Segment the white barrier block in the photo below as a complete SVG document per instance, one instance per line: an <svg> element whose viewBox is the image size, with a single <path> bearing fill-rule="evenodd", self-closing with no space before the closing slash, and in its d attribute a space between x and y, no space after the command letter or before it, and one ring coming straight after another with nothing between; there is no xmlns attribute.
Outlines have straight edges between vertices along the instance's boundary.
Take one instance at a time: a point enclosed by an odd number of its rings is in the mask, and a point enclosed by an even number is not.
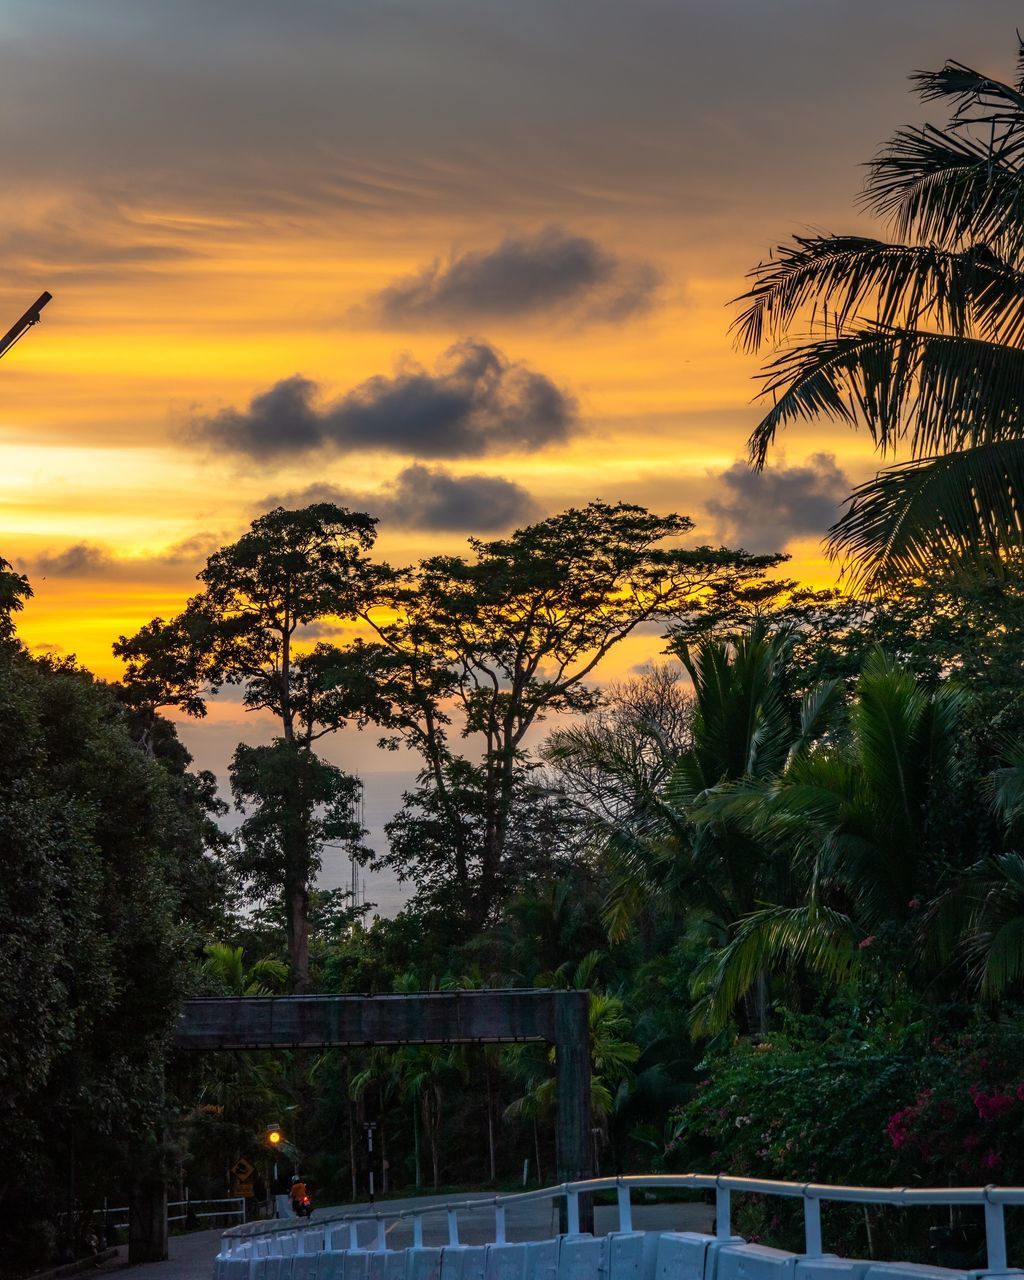
<svg viewBox="0 0 1024 1280"><path fill-rule="evenodd" d="M796 1276L797 1280L863 1280L872 1263L866 1260L844 1258L832 1255L828 1255L818 1258L802 1258L797 1261Z"/></svg>
<svg viewBox="0 0 1024 1280"><path fill-rule="evenodd" d="M794 1280L797 1255L765 1246L744 1244L725 1246L718 1250L716 1257L715 1280Z"/></svg>
<svg viewBox="0 0 1024 1280"><path fill-rule="evenodd" d="M268 1259L266 1255L258 1251L256 1255L250 1258L249 1280L266 1280L266 1276Z"/></svg>
<svg viewBox="0 0 1024 1280"><path fill-rule="evenodd" d="M327 1250L321 1255L317 1275L317 1280L342 1280L345 1262L345 1252L340 1250Z"/></svg>
<svg viewBox="0 0 1024 1280"><path fill-rule="evenodd" d="M342 1253L347 1251L350 1247L350 1225L346 1222L336 1226L325 1228L327 1240L327 1249L332 1252Z"/></svg>
<svg viewBox="0 0 1024 1280"><path fill-rule="evenodd" d="M608 1242L606 1237L596 1238L584 1234L560 1237L560 1243L558 1261L557 1280L607 1280L607 1256Z"/></svg>
<svg viewBox="0 0 1024 1280"><path fill-rule="evenodd" d="M383 1280L405 1280L407 1264L406 1250L390 1250L383 1254L384 1262Z"/></svg>
<svg viewBox="0 0 1024 1280"><path fill-rule="evenodd" d="M279 1237L281 1246L281 1253L285 1256L293 1256L299 1251L298 1238L296 1233L292 1232L285 1232Z"/></svg>
<svg viewBox="0 0 1024 1280"><path fill-rule="evenodd" d="M249 1280L250 1259L244 1256L234 1255L227 1259L224 1269L224 1280Z"/></svg>
<svg viewBox="0 0 1024 1280"><path fill-rule="evenodd" d="M316 1280L316 1273L317 1255L300 1251L293 1259L292 1280Z"/></svg>
<svg viewBox="0 0 1024 1280"><path fill-rule="evenodd" d="M505 1243L487 1245L485 1269L485 1280L526 1280L527 1253L525 1245L520 1243Z"/></svg>
<svg viewBox="0 0 1024 1280"><path fill-rule="evenodd" d="M442 1250L441 1280L484 1280L487 1250L485 1245L470 1246L466 1245L445 1246Z"/></svg>
<svg viewBox="0 0 1024 1280"><path fill-rule="evenodd" d="M609 1280L654 1280L658 1239L657 1234L652 1232L632 1231L611 1233L608 1237L608 1250L607 1263Z"/></svg>
<svg viewBox="0 0 1024 1280"><path fill-rule="evenodd" d="M744 1243L742 1236L720 1237L710 1234L694 1232L667 1232L659 1235L655 1271L656 1280L714 1280L718 1251L727 1245Z"/></svg>
<svg viewBox="0 0 1024 1280"><path fill-rule="evenodd" d="M292 1253L285 1253L279 1260L278 1280L293 1280L293 1268L296 1256Z"/></svg>
<svg viewBox="0 0 1024 1280"><path fill-rule="evenodd" d="M876 1263L870 1264L866 1273L866 1280L965 1280L979 1273L966 1270L944 1268L927 1264L895 1263Z"/></svg>
<svg viewBox="0 0 1024 1280"><path fill-rule="evenodd" d="M343 1280L367 1280L369 1270L370 1254L363 1250L349 1250L344 1255L342 1274Z"/></svg>
<svg viewBox="0 0 1024 1280"><path fill-rule="evenodd" d="M442 1249L434 1247L414 1247L406 1250L407 1264L405 1276L405 1280L440 1280L442 1260Z"/></svg>
<svg viewBox="0 0 1024 1280"><path fill-rule="evenodd" d="M370 1252L368 1255L367 1280L385 1280L388 1259L391 1255L391 1251L384 1251ZM404 1280L404 1268L401 1279Z"/></svg>
<svg viewBox="0 0 1024 1280"><path fill-rule="evenodd" d="M559 1249L559 1239L553 1238L548 1240L528 1242L520 1246L526 1253L526 1265L525 1280L557 1280Z"/></svg>

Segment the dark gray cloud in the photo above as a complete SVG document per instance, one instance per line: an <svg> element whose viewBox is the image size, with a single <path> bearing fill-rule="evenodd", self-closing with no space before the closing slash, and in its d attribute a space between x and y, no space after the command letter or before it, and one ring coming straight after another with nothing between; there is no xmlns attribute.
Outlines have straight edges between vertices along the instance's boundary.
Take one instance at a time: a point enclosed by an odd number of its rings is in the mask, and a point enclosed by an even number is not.
<svg viewBox="0 0 1024 1280"><path fill-rule="evenodd" d="M253 398L246 410L229 409L193 422L191 433L210 444L260 460L328 448L350 451L384 451L426 458L454 458L533 450L567 439L576 419L576 400L546 376L510 360L486 341L466 339L449 348L432 373L410 359L400 363L393 376L372 376L335 402L317 406L318 384L298 375L283 380Z"/></svg>
<svg viewBox="0 0 1024 1280"><path fill-rule="evenodd" d="M717 523L717 536L755 552L779 551L796 538L823 534L838 516L840 504L849 496L853 483L838 466L833 454L815 453L803 465L770 467L759 473L754 471L744 462L737 462L718 477L724 491L723 496L708 500L705 505L708 513Z"/></svg>
<svg viewBox="0 0 1024 1280"><path fill-rule="evenodd" d="M592 239L552 226L530 235L509 236L492 249L456 254L445 263L436 261L415 274L395 281L372 298L367 311L376 319L394 327L411 328L440 321L457 324L552 313L582 321L620 321L650 307L660 276L650 264L624 260L604 249Z"/></svg>
<svg viewBox="0 0 1024 1280"><path fill-rule="evenodd" d="M153 554L136 556L123 556L102 545L81 541L57 550L43 552L30 560L21 560L18 567L32 577L103 578L130 580L166 577L178 579L183 570L198 570L212 552L226 541L225 537L208 533L198 533Z"/></svg>
<svg viewBox="0 0 1024 1280"><path fill-rule="evenodd" d="M364 493L327 484L312 485L302 490L266 498L265 506L300 507L316 502L331 502L377 516L385 526L429 532L499 532L530 521L539 515L539 509L530 494L521 486L500 476L472 475L456 476L444 469L415 464L404 469L379 493Z"/></svg>
<svg viewBox="0 0 1024 1280"><path fill-rule="evenodd" d="M78 542L58 551L44 553L35 558L31 566L34 572L45 577L85 577L102 574L109 570L114 563L114 559L110 552L102 547L84 542Z"/></svg>

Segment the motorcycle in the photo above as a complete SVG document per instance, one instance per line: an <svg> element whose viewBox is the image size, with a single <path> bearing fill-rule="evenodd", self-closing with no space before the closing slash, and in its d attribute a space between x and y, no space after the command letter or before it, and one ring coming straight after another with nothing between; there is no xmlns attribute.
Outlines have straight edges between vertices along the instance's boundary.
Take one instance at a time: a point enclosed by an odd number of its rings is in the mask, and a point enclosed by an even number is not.
<svg viewBox="0 0 1024 1280"><path fill-rule="evenodd" d="M312 1212L312 1205L310 1195L304 1195L293 1200L292 1205L295 1216L309 1218Z"/></svg>

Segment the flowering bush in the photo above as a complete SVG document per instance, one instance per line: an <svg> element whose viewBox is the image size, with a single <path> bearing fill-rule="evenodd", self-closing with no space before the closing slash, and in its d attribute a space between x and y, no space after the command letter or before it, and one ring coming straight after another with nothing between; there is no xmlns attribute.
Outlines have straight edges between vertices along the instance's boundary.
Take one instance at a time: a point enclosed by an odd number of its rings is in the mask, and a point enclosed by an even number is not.
<svg viewBox="0 0 1024 1280"><path fill-rule="evenodd" d="M968 1031L928 1036L922 1025L862 1027L852 1012L839 1018L791 1018L769 1044L734 1044L727 1053L704 1064L705 1075L692 1100L677 1112L674 1136L666 1151L667 1166L779 1179L868 1185L1021 1184L1024 1180L1024 1024L982 1025ZM829 1205L825 1216L829 1247L857 1253L869 1248L866 1236L871 1230L874 1255L922 1257L927 1224L894 1211L878 1213L872 1225L861 1210ZM799 1206L754 1197L738 1206L737 1225L742 1232L788 1248L801 1248Z"/></svg>
<svg viewBox="0 0 1024 1280"><path fill-rule="evenodd" d="M1010 1026L933 1039L922 1065L920 1085L912 1102L893 1111L886 1121L886 1133L902 1169L915 1171L916 1180L964 1183L1020 1183L1024 1173L1024 1036L1016 1027Z"/></svg>

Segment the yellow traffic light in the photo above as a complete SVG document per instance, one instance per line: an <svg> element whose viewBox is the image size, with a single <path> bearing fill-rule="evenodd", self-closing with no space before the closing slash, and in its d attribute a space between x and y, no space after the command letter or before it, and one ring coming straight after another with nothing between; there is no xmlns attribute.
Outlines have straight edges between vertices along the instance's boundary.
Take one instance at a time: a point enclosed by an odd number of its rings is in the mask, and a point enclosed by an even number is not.
<svg viewBox="0 0 1024 1280"><path fill-rule="evenodd" d="M283 1140L283 1134L279 1125L268 1125L265 1132L264 1139L267 1145L272 1148L279 1146Z"/></svg>

